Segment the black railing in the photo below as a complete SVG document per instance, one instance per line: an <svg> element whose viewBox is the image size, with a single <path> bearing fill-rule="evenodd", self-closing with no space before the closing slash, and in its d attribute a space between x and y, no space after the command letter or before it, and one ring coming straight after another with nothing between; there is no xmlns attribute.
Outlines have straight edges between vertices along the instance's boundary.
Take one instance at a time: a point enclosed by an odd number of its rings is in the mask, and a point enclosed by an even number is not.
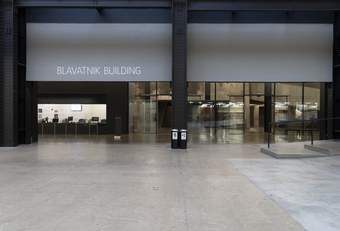
<svg viewBox="0 0 340 231"><path fill-rule="evenodd" d="M326 122L331 121L340 120L340 117L331 117L327 118L314 119L304 120L300 120L282 121L274 122L270 123L270 125L271 131L267 132L267 144L268 148L270 148L272 135L275 134L275 130L278 128L282 128L286 130L288 134L288 131L296 131L303 134L308 133L310 134L309 138L310 136L311 145L314 145L314 132L317 131L322 131L317 127L320 126L322 122ZM326 125L325 128L326 130Z"/></svg>

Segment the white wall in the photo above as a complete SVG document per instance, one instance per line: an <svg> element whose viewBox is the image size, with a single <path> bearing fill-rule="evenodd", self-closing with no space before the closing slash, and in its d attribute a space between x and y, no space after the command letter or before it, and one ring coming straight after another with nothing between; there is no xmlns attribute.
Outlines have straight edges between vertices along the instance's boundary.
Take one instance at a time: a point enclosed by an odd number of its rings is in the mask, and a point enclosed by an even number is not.
<svg viewBox="0 0 340 231"><path fill-rule="evenodd" d="M188 24L188 81L234 81L261 82L265 81L276 82L332 82L333 36L333 26L329 24ZM172 72L171 51L171 24L61 24L27 23L27 81L170 81ZM93 67L118 66L141 67L141 73L137 75L120 75L106 76L102 74L86 75L81 74L69 75L58 75L57 66L70 67Z"/></svg>
<svg viewBox="0 0 340 231"><path fill-rule="evenodd" d="M71 109L71 105L73 104L38 104L38 109L42 109L42 113L38 113L38 119L40 119L48 117L50 122L54 118L54 114L58 114L59 122L60 122L64 119L68 119L68 116L73 116L73 121L77 123L79 119L84 119L88 120L92 118L93 117L99 117L99 120L104 119L106 119L106 105L104 104L82 104L82 111L72 111Z"/></svg>
<svg viewBox="0 0 340 231"><path fill-rule="evenodd" d="M99 24L28 23L27 26L27 72L26 79L30 81L171 81L171 24ZM101 73L90 75L80 73L72 75L69 74L63 75L58 74L58 67L101 67ZM140 74L112 75L105 75L103 70L106 66L110 67L114 66L119 67L140 67Z"/></svg>
<svg viewBox="0 0 340 231"><path fill-rule="evenodd" d="M330 24L188 24L188 81L219 81L276 82L332 82L333 40L333 26Z"/></svg>

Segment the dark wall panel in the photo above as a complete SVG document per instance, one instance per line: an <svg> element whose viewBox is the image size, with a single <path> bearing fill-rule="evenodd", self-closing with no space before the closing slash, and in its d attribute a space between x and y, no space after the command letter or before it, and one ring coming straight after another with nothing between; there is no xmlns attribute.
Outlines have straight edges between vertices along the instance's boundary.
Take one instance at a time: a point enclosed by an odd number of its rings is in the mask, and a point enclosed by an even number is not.
<svg viewBox="0 0 340 231"><path fill-rule="evenodd" d="M87 8L27 8L27 22L44 23L171 23L171 9L161 8L152 9L144 8L139 9L137 8L111 8L99 10Z"/></svg>
<svg viewBox="0 0 340 231"><path fill-rule="evenodd" d="M191 0L190 3L189 9L194 10L256 10L309 10L307 11L318 10L322 11L331 10L340 10L340 2L337 0Z"/></svg>
<svg viewBox="0 0 340 231"><path fill-rule="evenodd" d="M4 130L4 104L4 98L2 92L3 92L4 84L4 80L3 76L4 72L4 68L3 64L4 62L4 58L5 58L3 54L4 50L5 32L5 8L4 3L1 3L0 8L0 93L1 91L0 100L0 146L3 146Z"/></svg>
<svg viewBox="0 0 340 231"><path fill-rule="evenodd" d="M220 10L212 11L204 10L202 11L189 11L189 17L188 19L189 23L333 23L334 19L334 13L331 11L260 11L262 10L254 11L224 11Z"/></svg>
<svg viewBox="0 0 340 231"><path fill-rule="evenodd" d="M333 80L333 109L334 117L340 117L340 17L338 13L335 18L334 31L334 59ZM340 120L336 119L334 122L334 138L340 138Z"/></svg>
<svg viewBox="0 0 340 231"><path fill-rule="evenodd" d="M1 48L0 77L1 81L0 85L1 99L0 107L1 121L1 128L0 135L1 141L1 146L16 146L18 143L18 122L17 124L18 116L17 107L18 103L17 90L17 42L17 27L16 14L12 0L6 0L1 2L0 13L0 34L1 42L0 44Z"/></svg>

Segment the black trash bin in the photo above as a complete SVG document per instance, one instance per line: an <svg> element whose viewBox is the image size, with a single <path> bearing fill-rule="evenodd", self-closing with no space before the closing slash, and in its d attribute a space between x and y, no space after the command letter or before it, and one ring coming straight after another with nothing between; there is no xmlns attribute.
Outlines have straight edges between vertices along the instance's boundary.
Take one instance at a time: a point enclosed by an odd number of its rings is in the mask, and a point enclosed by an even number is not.
<svg viewBox="0 0 340 231"><path fill-rule="evenodd" d="M122 121L121 117L117 117L119 116L115 117L114 128L114 135L120 136L122 133Z"/></svg>
<svg viewBox="0 0 340 231"><path fill-rule="evenodd" d="M122 133L122 121L121 117L118 117L118 116L114 118L114 139L120 140Z"/></svg>
<svg viewBox="0 0 340 231"><path fill-rule="evenodd" d="M179 145L178 140L179 136L178 131L178 129L172 129L171 132L171 148L173 149L177 149Z"/></svg>
<svg viewBox="0 0 340 231"><path fill-rule="evenodd" d="M187 131L186 129L182 129L180 130L179 141L179 148L182 149L186 149L187 147Z"/></svg>

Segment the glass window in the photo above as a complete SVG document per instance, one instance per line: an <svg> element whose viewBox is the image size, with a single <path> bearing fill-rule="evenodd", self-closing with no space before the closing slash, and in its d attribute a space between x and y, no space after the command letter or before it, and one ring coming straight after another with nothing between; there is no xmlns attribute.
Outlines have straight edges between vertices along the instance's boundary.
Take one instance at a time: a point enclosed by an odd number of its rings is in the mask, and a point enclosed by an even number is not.
<svg viewBox="0 0 340 231"><path fill-rule="evenodd" d="M302 92L302 83L275 83L275 121L282 121L301 120L303 119L303 115Z"/></svg>
<svg viewBox="0 0 340 231"><path fill-rule="evenodd" d="M230 100L230 96L237 97L243 96L243 83L216 83L216 100L219 101Z"/></svg>
<svg viewBox="0 0 340 231"><path fill-rule="evenodd" d="M157 82L157 95L160 96L170 96L172 95L171 88L171 83L169 82Z"/></svg>
<svg viewBox="0 0 340 231"><path fill-rule="evenodd" d="M92 121L97 122L101 122L106 123L106 104L38 104L38 123L45 122L52 122L54 118L55 122L61 123L80 122L78 121L86 122L90 122Z"/></svg>
<svg viewBox="0 0 340 231"><path fill-rule="evenodd" d="M194 101L200 101L205 100L205 84L202 82L189 82L188 84L188 88L187 92L188 96L188 99Z"/></svg>
<svg viewBox="0 0 340 231"><path fill-rule="evenodd" d="M305 83L304 86L304 119L307 120L319 118L320 110L320 83Z"/></svg>
<svg viewBox="0 0 340 231"><path fill-rule="evenodd" d="M264 123L264 83L245 83L245 87L244 108L244 113L245 127L247 132L259 132L263 131Z"/></svg>

